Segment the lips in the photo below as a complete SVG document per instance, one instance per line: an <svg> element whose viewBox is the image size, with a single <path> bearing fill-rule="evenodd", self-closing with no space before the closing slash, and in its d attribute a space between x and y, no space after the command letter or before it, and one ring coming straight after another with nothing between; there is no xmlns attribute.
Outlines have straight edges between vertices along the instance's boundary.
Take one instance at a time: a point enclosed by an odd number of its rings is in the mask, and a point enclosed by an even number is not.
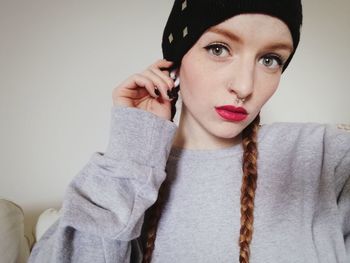
<svg viewBox="0 0 350 263"><path fill-rule="evenodd" d="M237 107L230 105L225 105L223 106L215 107L216 112L220 115L219 116L226 120L233 121L241 121L247 118L248 114L246 110L242 107Z"/></svg>

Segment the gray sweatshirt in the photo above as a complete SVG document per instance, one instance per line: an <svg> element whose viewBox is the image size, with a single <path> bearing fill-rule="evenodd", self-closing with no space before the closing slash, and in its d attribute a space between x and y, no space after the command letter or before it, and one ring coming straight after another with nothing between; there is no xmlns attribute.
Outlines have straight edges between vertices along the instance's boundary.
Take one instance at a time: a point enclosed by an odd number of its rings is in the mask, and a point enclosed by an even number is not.
<svg viewBox="0 0 350 263"><path fill-rule="evenodd" d="M191 263L200 262L238 262L239 254L238 242L240 226L240 200L242 149L241 145L215 150L191 150L172 147L177 125L148 112L134 108L114 106L111 112L111 126L109 142L105 153L95 152L87 163L68 186L63 203L61 217L46 232L33 248L28 263L106 263L141 263L143 245L149 208L156 200L161 183L168 175L171 183L168 199L159 222L152 263L179 262ZM271 262L350 263L350 134L322 124L306 123L276 123L262 126L258 135L258 177L255 201L253 238L251 244L251 263Z"/></svg>

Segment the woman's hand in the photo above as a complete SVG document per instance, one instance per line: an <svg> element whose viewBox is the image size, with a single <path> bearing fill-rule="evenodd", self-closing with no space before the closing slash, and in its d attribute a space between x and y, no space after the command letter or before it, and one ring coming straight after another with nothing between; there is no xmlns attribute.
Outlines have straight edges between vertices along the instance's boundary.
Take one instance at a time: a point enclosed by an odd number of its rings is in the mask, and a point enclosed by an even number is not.
<svg viewBox="0 0 350 263"><path fill-rule="evenodd" d="M172 89L174 86L174 82L169 75L169 71L165 70L161 70L161 68L167 68L171 66L173 62L162 59L157 61L141 73L135 74L131 76L115 88L114 89L112 95L114 105L133 107L145 110L153 113L170 121L171 115L171 99L167 96L167 91Z"/></svg>

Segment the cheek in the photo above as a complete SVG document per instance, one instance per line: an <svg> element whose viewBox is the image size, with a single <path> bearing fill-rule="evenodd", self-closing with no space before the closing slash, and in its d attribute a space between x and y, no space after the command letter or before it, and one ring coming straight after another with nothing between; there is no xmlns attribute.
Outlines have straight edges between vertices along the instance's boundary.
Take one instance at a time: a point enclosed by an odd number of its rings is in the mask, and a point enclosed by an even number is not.
<svg viewBox="0 0 350 263"><path fill-rule="evenodd" d="M261 101L261 105L264 105L273 95L276 91L279 85L280 77L276 77L274 78L265 79L263 82L260 82L264 84L259 87L258 99Z"/></svg>
<svg viewBox="0 0 350 263"><path fill-rule="evenodd" d="M189 103L194 103L199 104L209 97L211 92L211 86L210 79L208 79L208 75L206 71L201 67L197 66L202 64L198 63L187 63L182 69L180 81L181 81L181 86L180 91L183 101Z"/></svg>

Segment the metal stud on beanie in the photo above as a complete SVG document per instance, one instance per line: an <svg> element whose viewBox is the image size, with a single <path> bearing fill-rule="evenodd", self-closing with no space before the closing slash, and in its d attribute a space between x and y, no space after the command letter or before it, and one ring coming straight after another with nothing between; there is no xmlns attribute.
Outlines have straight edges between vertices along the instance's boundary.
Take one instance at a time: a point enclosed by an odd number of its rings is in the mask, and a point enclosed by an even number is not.
<svg viewBox="0 0 350 263"><path fill-rule="evenodd" d="M163 57L168 60L173 61L175 65L180 65L182 58L187 52L207 29L228 19L236 15L246 13L258 13L270 15L280 19L287 25L292 35L294 50L284 65L283 72L287 67L292 58L299 43L300 35L300 31L302 23L302 7L301 0L175 0L163 32L162 45Z"/></svg>

